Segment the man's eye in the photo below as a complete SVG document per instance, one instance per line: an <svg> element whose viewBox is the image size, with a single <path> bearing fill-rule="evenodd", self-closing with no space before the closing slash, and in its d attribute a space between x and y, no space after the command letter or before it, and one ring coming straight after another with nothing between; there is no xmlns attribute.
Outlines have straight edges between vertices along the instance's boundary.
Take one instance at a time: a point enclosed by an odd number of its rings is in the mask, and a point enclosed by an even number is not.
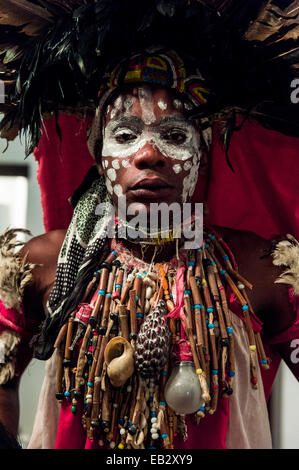
<svg viewBox="0 0 299 470"><path fill-rule="evenodd" d="M187 138L185 133L181 131L178 131L174 130L164 134L163 137L166 141L173 144L178 145L185 143L186 139Z"/></svg>
<svg viewBox="0 0 299 470"><path fill-rule="evenodd" d="M122 132L115 135L115 139L118 143L123 144L121 143L126 143L134 141L137 137L134 133L125 131Z"/></svg>

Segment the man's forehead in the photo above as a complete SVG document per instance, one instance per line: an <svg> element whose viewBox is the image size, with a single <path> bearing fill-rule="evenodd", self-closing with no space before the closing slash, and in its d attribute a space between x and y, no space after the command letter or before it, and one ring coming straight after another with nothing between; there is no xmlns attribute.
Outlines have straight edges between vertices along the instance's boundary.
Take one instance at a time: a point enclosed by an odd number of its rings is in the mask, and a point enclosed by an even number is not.
<svg viewBox="0 0 299 470"><path fill-rule="evenodd" d="M176 125L186 127L193 127L193 123L182 115L174 113L172 114L168 114L162 117L151 124L154 128L155 126L172 125L170 126ZM140 116L132 114L129 114L125 112L121 112L114 117L109 120L112 126L114 122L116 126L117 125L133 125L139 127L143 127L145 123L144 119Z"/></svg>
<svg viewBox="0 0 299 470"><path fill-rule="evenodd" d="M120 107L128 109L145 101L151 101L154 105L159 107L162 111L168 109L168 108L176 110L183 110L186 100L184 96L178 96L171 90L167 88L161 87L153 87L146 85L139 85L141 86L136 86L128 90L125 90L118 95L110 104L110 108L113 107L120 108Z"/></svg>

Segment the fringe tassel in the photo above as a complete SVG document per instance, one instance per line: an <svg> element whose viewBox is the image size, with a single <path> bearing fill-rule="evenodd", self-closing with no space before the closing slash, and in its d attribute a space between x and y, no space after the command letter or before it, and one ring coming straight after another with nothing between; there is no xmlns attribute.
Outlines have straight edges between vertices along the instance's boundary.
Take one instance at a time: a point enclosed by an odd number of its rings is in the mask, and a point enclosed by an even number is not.
<svg viewBox="0 0 299 470"><path fill-rule="evenodd" d="M17 347L21 339L19 334L13 331L6 331L8 330L2 332L0 336L0 385L3 385L12 380L15 375L15 367Z"/></svg>
<svg viewBox="0 0 299 470"><path fill-rule="evenodd" d="M37 266L26 262L26 256L22 261L15 253L16 248L24 244L17 241L17 233L24 233L30 235L29 231L22 229L7 229L0 237L0 299L5 309L14 309L22 316L22 300L25 288L31 280L32 276L32 269ZM0 336L0 386L11 380L15 374L15 366L17 350L21 337L19 333L11 330L4 330Z"/></svg>
<svg viewBox="0 0 299 470"><path fill-rule="evenodd" d="M288 268L278 277L275 283L288 284L292 286L294 291L294 295L299 295L299 243L292 235L288 234L287 239L279 242L276 246L272 254L273 258L273 264L277 266L283 266Z"/></svg>
<svg viewBox="0 0 299 470"><path fill-rule="evenodd" d="M23 243L17 241L17 233L24 233L30 235L29 231L22 229L7 229L0 237L0 297L5 308L13 308L22 313L21 307L24 290L32 278L32 269L38 265L31 264L26 262L28 256L25 256L22 261L16 254L14 250L18 247L23 245Z"/></svg>

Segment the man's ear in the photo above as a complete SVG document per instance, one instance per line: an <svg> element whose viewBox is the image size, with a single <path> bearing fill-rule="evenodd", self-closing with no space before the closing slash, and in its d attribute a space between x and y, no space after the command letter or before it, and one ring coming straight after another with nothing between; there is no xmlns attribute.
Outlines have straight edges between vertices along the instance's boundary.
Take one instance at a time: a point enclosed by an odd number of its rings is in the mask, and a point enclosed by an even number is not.
<svg viewBox="0 0 299 470"><path fill-rule="evenodd" d="M102 166L100 162L98 163L97 164L98 173L101 175L105 174L104 173L104 171Z"/></svg>

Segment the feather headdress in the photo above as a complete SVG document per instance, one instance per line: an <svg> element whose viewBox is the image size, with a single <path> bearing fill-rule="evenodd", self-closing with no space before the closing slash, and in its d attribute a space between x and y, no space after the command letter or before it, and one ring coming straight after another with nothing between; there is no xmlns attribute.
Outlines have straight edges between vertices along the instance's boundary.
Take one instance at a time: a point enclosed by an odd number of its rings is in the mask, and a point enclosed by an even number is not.
<svg viewBox="0 0 299 470"><path fill-rule="evenodd" d="M74 113L80 110L93 113L97 104L97 92L106 69L135 53L141 53L146 48L157 45L175 50L197 65L212 91L208 102L192 112L193 117L223 122L224 143L227 149L232 131L237 128L237 117L241 115L245 119L251 115L265 126L293 136L299 136L298 104L291 99L292 87L299 75L299 6L297 0L164 0L0 0L0 78L5 82L5 102L0 109L5 114L0 126L3 137L12 138L23 128L27 137L26 154L30 153L39 140L44 117L47 113L67 109Z"/></svg>

